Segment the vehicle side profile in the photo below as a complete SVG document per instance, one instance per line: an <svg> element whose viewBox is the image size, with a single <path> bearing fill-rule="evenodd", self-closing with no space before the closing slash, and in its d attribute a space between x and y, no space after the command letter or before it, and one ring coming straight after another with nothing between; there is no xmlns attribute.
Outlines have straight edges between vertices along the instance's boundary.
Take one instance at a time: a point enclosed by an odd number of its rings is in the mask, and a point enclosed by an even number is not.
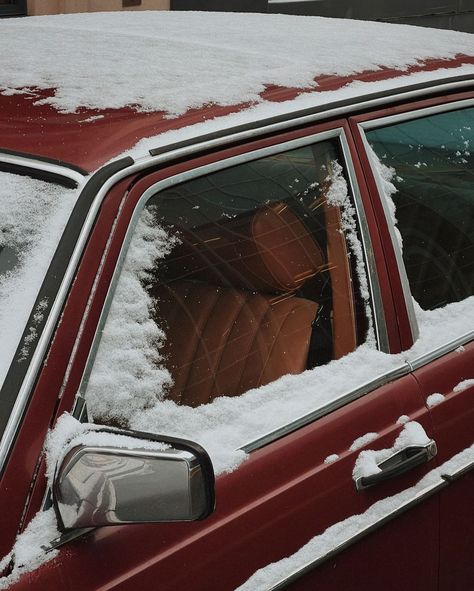
<svg viewBox="0 0 474 591"><path fill-rule="evenodd" d="M130 589L248 591L335 589L465 590L474 584L472 499L474 488L474 42L470 34L377 23L281 15L131 12L12 19L0 23L0 42L11 49L0 56L0 329L1 534L0 589Z"/></svg>

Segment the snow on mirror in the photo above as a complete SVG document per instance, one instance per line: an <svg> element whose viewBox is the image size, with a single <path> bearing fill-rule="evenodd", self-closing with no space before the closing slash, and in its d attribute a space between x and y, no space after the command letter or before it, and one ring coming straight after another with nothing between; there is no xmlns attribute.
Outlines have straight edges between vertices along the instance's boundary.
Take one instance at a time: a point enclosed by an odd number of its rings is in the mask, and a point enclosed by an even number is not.
<svg viewBox="0 0 474 591"><path fill-rule="evenodd" d="M359 237L355 211L336 142L326 141L235 166L178 185L152 196L139 218L110 308L92 369L81 389L93 421L151 432L163 432L199 441L210 452L216 471L233 469L246 455L239 449L245 442L298 417L339 392L346 382L335 378L323 388L314 388L316 375L327 381L326 367L337 360L344 365L357 347L376 352L363 250Z"/></svg>
<svg viewBox="0 0 474 591"><path fill-rule="evenodd" d="M76 436L69 445L63 458L57 463L53 483L53 501L60 531L109 525L178 521L194 521L208 516L214 510L214 478L211 464L207 455L200 447L193 443L129 431L125 434L121 430L91 428L86 424L80 426L83 435ZM75 421L70 416L66 421Z"/></svg>

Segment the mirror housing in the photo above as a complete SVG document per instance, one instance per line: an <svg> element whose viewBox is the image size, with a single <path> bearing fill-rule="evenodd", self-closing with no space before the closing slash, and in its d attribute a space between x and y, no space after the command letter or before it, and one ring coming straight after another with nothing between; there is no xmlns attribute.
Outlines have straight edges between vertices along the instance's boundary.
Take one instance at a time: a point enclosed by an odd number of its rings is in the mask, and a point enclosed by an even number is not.
<svg viewBox="0 0 474 591"><path fill-rule="evenodd" d="M94 429L93 434L98 443L73 443L56 467L52 496L60 531L109 525L199 520L205 518L213 512L215 503L214 474L210 458L200 446L184 440L138 432L104 428ZM113 436L103 438L105 434Z"/></svg>

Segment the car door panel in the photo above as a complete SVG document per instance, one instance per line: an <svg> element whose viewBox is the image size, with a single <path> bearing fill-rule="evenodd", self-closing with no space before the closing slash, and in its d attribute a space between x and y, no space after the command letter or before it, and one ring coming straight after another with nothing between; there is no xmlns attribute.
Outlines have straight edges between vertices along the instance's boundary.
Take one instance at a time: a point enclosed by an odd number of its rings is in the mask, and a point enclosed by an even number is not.
<svg viewBox="0 0 474 591"><path fill-rule="evenodd" d="M440 464L445 462L474 443L474 351L474 343L472 341L418 369L414 373L423 393L427 397L437 392L444 396L444 400L430 409L437 443ZM470 509L474 492L474 474L472 470L450 484L440 495L440 590L469 589L474 585L474 566L470 558L474 540L474 520L473 513Z"/></svg>
<svg viewBox="0 0 474 591"><path fill-rule="evenodd" d="M209 577L219 581L219 590L235 589L256 570L295 552L314 536L320 534L329 526L355 514L362 513L376 501L397 493L415 483L431 466L426 464L400 477L357 493L352 478L352 470L360 450L348 451L354 440L367 432L378 432L379 436L368 445L372 449L390 447L402 427L396 421L400 415L405 414L420 422L430 432L430 417L421 403L417 384L410 375L386 385L303 428L251 454L239 469L218 479L216 513L204 522L101 528L67 544L55 559L22 580L15 588L20 589L34 581L38 588L54 588L123 589L146 588L158 580L160 591L182 588L200 590L209 589ZM308 575L299 584L339 583L347 579L349 569L366 562L368 556L378 557L376 564L371 571L360 569L353 588L358 589L392 569L393 590L416 581L418 589L432 589L437 563L437 536L436 501L430 500L357 543L343 554ZM418 556L414 549L422 545L426 560L424 570L416 570ZM323 462L333 452L341 458L331 465ZM404 569L395 570L399 563L406 565Z"/></svg>

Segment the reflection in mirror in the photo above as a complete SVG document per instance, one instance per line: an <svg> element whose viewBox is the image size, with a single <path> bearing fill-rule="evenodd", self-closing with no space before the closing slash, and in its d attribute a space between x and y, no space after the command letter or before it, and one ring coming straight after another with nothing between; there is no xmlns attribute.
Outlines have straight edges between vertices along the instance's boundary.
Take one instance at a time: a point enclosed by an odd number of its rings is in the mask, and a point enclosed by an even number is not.
<svg viewBox="0 0 474 591"><path fill-rule="evenodd" d="M53 493L60 529L84 528L106 525L151 522L188 521L202 519L212 512L214 503L213 488L213 476L205 462L191 451L168 449L161 451L78 445L68 452L57 471Z"/></svg>

